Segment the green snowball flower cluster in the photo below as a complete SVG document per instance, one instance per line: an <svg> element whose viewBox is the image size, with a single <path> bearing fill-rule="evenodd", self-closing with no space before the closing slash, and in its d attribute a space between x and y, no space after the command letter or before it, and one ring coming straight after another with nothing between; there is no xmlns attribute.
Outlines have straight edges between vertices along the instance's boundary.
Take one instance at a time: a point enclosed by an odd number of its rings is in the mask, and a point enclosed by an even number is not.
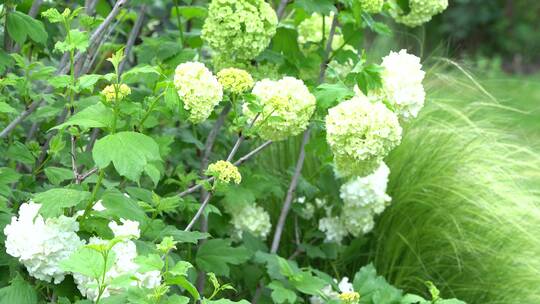
<svg viewBox="0 0 540 304"><path fill-rule="evenodd" d="M381 12L384 4L384 0L359 0L360 8L361 6L362 10L368 13L372 14L376 14Z"/></svg>
<svg viewBox="0 0 540 304"><path fill-rule="evenodd" d="M187 62L177 66L174 77L174 84L178 92L179 96L183 101L184 107L189 113L189 120L194 123L200 123L208 118L217 104L222 100L223 94L223 90L221 85L211 71L206 68L204 64L197 62Z"/></svg>
<svg viewBox="0 0 540 304"><path fill-rule="evenodd" d="M252 91L253 94L257 97L262 109L254 125L257 129L258 134L261 138L269 140L277 141L285 139L290 136L295 136L305 130L314 111L316 100L302 81L292 77L285 77L280 80L276 81L265 79L256 83ZM257 113L252 112L246 103L243 108L243 112L250 121L256 118Z"/></svg>
<svg viewBox="0 0 540 304"><path fill-rule="evenodd" d="M241 175L237 167L231 163L227 161L220 160L216 162L209 165L205 175L214 176L219 183L227 184L232 182L238 185L241 181Z"/></svg>
<svg viewBox="0 0 540 304"><path fill-rule="evenodd" d="M316 44L320 43L323 39L323 33L322 28L324 22L324 31L325 39L328 38L331 27L333 16L333 12L328 16L323 16L314 12L311 16L303 20L298 26L298 39L299 44L304 45L310 43ZM337 31L333 38L332 45L332 49L335 50L339 48L344 42L343 36L339 32L339 28L336 28Z"/></svg>
<svg viewBox="0 0 540 304"><path fill-rule="evenodd" d="M205 21L202 31L202 37L210 46L214 51L227 57L233 58L240 61L245 61L253 59L267 47L275 33L278 21L276 14L270 5L263 0L213 0L209 6L208 16Z"/></svg>
<svg viewBox="0 0 540 304"><path fill-rule="evenodd" d="M385 156L400 143L402 131L397 115L381 103L372 103L366 96L356 96L351 99L343 102L330 109L326 118L327 140L333 152L336 168L338 175L345 177L354 176L364 176L370 174L378 167Z"/></svg>
<svg viewBox="0 0 540 304"><path fill-rule="evenodd" d="M131 94L131 90L130 87L125 84L112 84L107 86L101 91L101 93L107 102L113 102L117 100L120 101L124 99L126 97Z"/></svg>
<svg viewBox="0 0 540 304"><path fill-rule="evenodd" d="M234 94L241 94L251 89L254 85L254 81L251 75L246 71L241 69L233 68L227 68L222 70L217 74L218 80L223 87L224 90L230 92Z"/></svg>
<svg viewBox="0 0 540 304"><path fill-rule="evenodd" d="M430 21L433 16L440 13L446 9L448 5L448 0L409 0L409 7L410 11L406 14L403 10L397 3L394 3L391 13L394 19L398 22L406 25L410 27L415 27L427 22Z"/></svg>

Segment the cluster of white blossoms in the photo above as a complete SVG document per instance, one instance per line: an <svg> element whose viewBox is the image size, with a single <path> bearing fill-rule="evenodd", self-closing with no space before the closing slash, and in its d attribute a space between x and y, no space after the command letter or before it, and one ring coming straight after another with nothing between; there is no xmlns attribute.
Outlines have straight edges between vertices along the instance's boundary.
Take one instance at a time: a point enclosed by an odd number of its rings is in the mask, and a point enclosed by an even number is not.
<svg viewBox="0 0 540 304"><path fill-rule="evenodd" d="M342 102L329 110L326 120L327 140L333 152L337 174L343 177L358 176L364 176L371 173L378 167L385 156L400 143L402 131L397 115L386 107L383 103L374 103L364 96L356 96L349 100Z"/></svg>
<svg viewBox="0 0 540 304"><path fill-rule="evenodd" d="M244 230L259 238L266 239L271 229L271 223L269 214L267 213L265 209L261 207L254 204L247 204L236 212L231 212L231 223L234 228L234 236L241 240Z"/></svg>
<svg viewBox="0 0 540 304"><path fill-rule="evenodd" d="M80 239L76 233L79 229L79 225L74 218L62 216L55 218L44 219L38 212L42 205L31 202L21 204L18 217L12 217L11 223L5 227L4 232L7 238L5 242L6 252L12 256L17 258L26 268L31 276L41 280L49 282L53 281L56 284L62 282L66 274L60 267L60 262L66 259L80 247L85 244Z"/></svg>
<svg viewBox="0 0 540 304"><path fill-rule="evenodd" d="M140 237L139 222L121 219L120 225L113 221L109 223L109 227L113 232L115 238L121 238L124 240L114 245L112 249L115 255L116 260L105 276L105 283L109 285L113 281L118 278L128 276L136 279L131 282L131 286L137 286L145 288L155 288L161 284L161 275L159 270L151 271L143 273L138 272L139 267L135 262L137 255L136 244L131 240ZM89 299L96 300L99 294L98 286L95 279L79 274L74 273L73 276L76 284L82 295ZM108 297L115 294L119 294L126 291L123 288L112 285L105 288L101 298ZM89 238L89 244L106 244L110 241L95 237Z"/></svg>
<svg viewBox="0 0 540 304"><path fill-rule="evenodd" d="M396 0L393 0L391 13L394 19L398 22L406 25L410 27L415 27L423 24L431 20L433 16L438 14L445 10L448 6L448 0L409 0L408 3L409 7L408 12L404 11L404 10L401 6L397 4Z"/></svg>
<svg viewBox="0 0 540 304"><path fill-rule="evenodd" d="M316 99L305 85L303 81L292 77L285 77L280 80L276 81L265 79L256 83L252 92L258 99L262 108L261 113L256 113L252 112L247 104L244 105L243 112L250 122L258 115L258 117L254 124L260 137L264 139L276 141L282 140L288 137L297 135L305 130L315 109Z"/></svg>
<svg viewBox="0 0 540 304"><path fill-rule="evenodd" d="M374 226L374 217L383 212L392 199L386 193L390 171L384 162L369 176L352 178L340 188L340 196L344 203L341 210L340 216L328 216L319 220L319 230L325 232L325 241L339 243L349 234L357 237L370 232Z"/></svg>
<svg viewBox="0 0 540 304"><path fill-rule="evenodd" d="M344 294L353 293L354 289L353 284L349 282L349 277L344 277L339 281L338 286L339 292L334 291L331 285L327 285L321 289L322 296L323 294L325 298L321 296L314 296L310 297L310 304L324 304L331 300L339 300L340 294ZM336 279L333 281L337 283Z"/></svg>
<svg viewBox="0 0 540 304"><path fill-rule="evenodd" d="M397 114L405 120L417 117L418 113L424 105L425 95L425 91L422 82L426 73L422 69L420 58L414 55L408 53L404 49L397 52L392 52L383 58L381 65L384 69L382 73L383 93L384 97L392 106Z"/></svg>
<svg viewBox="0 0 540 304"><path fill-rule="evenodd" d="M180 97L183 101L184 107L189 113L189 120L194 123L199 123L207 119L211 114L216 105L223 99L223 90L222 86L217 79L212 73L204 64L197 62L186 62L177 66L174 77L174 84Z"/></svg>

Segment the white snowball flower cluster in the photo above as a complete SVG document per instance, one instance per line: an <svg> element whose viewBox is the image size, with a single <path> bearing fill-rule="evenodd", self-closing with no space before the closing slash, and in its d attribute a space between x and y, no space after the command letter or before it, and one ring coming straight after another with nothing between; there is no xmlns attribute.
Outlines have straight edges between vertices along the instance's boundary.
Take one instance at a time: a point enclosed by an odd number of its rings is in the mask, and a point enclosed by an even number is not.
<svg viewBox="0 0 540 304"><path fill-rule="evenodd" d="M11 223L5 227L4 232L7 237L5 242L6 252L12 256L17 258L26 268L31 276L41 280L49 282L53 281L57 284L63 281L66 273L60 269L60 262L66 259L80 247L85 244L80 239L76 233L79 229L79 225L74 218L62 216L55 218L44 219L38 212L41 205L30 201L21 205L19 211L19 217L12 217Z"/></svg>
<svg viewBox="0 0 540 304"><path fill-rule="evenodd" d="M416 117L423 106L426 95L422 84L425 74L422 70L422 66L420 62L420 58L411 54L408 54L406 50L401 50L398 52L392 52L384 58L381 65L384 69L382 73L382 78L384 97L394 108L394 111L402 118L406 120Z"/></svg>
<svg viewBox="0 0 540 304"><path fill-rule="evenodd" d="M254 124L257 128L258 134L264 139L277 141L285 139L290 136L294 136L299 134L305 130L314 111L316 99L301 80L291 77L284 77L283 79L276 81L265 79L256 83L252 92L258 99L262 107L262 111ZM251 111L246 103L243 108L244 114L248 117L249 121L253 120L257 114Z"/></svg>
<svg viewBox="0 0 540 304"><path fill-rule="evenodd" d="M433 16L438 14L445 10L448 6L448 0L409 0L408 3L409 9L406 13L401 6L396 3L396 0L392 0L393 2L391 13L394 19L398 22L406 25L410 27L415 27L423 24L431 20Z"/></svg>
<svg viewBox="0 0 540 304"><path fill-rule="evenodd" d="M264 208L261 207L254 204L247 204L236 212L232 213L232 217L231 222L234 228L234 235L240 239L241 239L244 231L246 231L257 237L264 239L267 237L270 232L271 228L270 216L269 215Z"/></svg>
<svg viewBox="0 0 540 304"><path fill-rule="evenodd" d="M349 282L349 278L344 276L338 284L339 293L333 290L331 285L328 285L321 289L321 293L329 300L338 300L340 293L347 293L354 292L353 284ZM320 296L311 296L310 299L310 304L323 304L327 303L327 300ZM336 279L333 281L337 283Z"/></svg>
<svg viewBox="0 0 540 304"><path fill-rule="evenodd" d="M318 229L326 233L325 241L330 242L340 243L344 237L350 234L356 237L370 232L374 227L374 217L383 212L391 200L391 197L386 194L388 179L390 171L386 164L382 162L375 172L365 177L357 177L353 178L348 182L342 185L340 189L340 196L344 203L341 211L340 216L332 217L329 216L320 220Z"/></svg>
<svg viewBox="0 0 540 304"><path fill-rule="evenodd" d="M112 250L115 254L116 260L111 268L106 274L105 279L106 283L122 276L130 275L138 280L132 281L131 285L146 288L155 288L161 284L161 276L160 271L151 271L143 273L138 272L139 266L134 262L137 255L136 244L129 238L138 238L140 234L139 223L134 221L121 219L121 226L114 221L109 224L109 228L113 231L115 238L125 238L125 240L115 244ZM79 274L73 274L75 282L82 295L93 300L97 299L99 293L95 279ZM126 291L123 288L108 286L102 294L102 298L108 297L115 294L119 294ZM104 240L98 237L91 237L88 244L107 244L109 240Z"/></svg>
<svg viewBox="0 0 540 304"><path fill-rule="evenodd" d="M397 115L381 103L372 103L366 96L356 96L351 99L343 102L330 109L326 118L327 140L332 150L338 175L343 176L364 176L374 171L386 155L400 143L402 131Z"/></svg>
<svg viewBox="0 0 540 304"><path fill-rule="evenodd" d="M340 191L340 197L346 206L353 206L370 209L376 214L380 214L386 208L387 204L391 201L391 197L386 194L386 192L390 170L386 164L382 162L378 169L373 173L365 177L359 177L353 178L349 181L341 186Z"/></svg>
<svg viewBox="0 0 540 304"><path fill-rule="evenodd" d="M319 224L318 226L319 230L325 233L325 242L332 243L341 243L343 239L349 234L345 226L342 218L337 216L331 217L333 216L327 216L319 220Z"/></svg>
<svg viewBox="0 0 540 304"><path fill-rule="evenodd" d="M223 99L223 88L211 71L207 69L204 64L197 62L186 62L177 66L174 77L174 84L180 97L183 101L184 107L189 113L189 120L194 123L200 123L208 118L217 104Z"/></svg>

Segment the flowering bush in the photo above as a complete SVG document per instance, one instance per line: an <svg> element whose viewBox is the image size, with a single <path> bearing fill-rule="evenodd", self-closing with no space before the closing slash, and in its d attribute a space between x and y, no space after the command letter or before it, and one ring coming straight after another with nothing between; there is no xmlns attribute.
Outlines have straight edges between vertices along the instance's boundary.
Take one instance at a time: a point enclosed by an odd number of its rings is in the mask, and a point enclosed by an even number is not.
<svg viewBox="0 0 540 304"><path fill-rule="evenodd" d="M363 245L392 199L387 193L390 171L383 160L400 144L406 124L415 118L425 103L421 59L403 50L385 56L380 65L367 61L357 35L364 30L386 35L391 29L378 20L391 16L403 23L416 26L447 7L443 1L410 1L405 9L403 1L283 1L275 6L263 0L161 1L154 2L117 0L110 8L108 1L85 1L86 7L56 1L35 1L30 10L19 1L9 0L2 7L4 49L0 50L0 139L1 164L0 171L0 246L0 303L126 303L133 304L202 303L207 304L252 303L382 303L382 295L391 303L444 303L430 284L432 299L406 293L390 285L369 266L338 270L336 261L351 251L364 258ZM294 156L294 165L272 148L285 146ZM312 175L303 170L304 164L317 168Z"/></svg>

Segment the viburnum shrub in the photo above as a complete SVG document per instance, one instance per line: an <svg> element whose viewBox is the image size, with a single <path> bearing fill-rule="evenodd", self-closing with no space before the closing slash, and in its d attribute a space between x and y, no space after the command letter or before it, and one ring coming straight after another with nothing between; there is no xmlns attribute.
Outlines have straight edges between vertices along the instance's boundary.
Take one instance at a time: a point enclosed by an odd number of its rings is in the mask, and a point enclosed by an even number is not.
<svg viewBox="0 0 540 304"><path fill-rule="evenodd" d="M348 243L368 238L377 218L393 200L386 192L390 171L383 159L400 144L405 124L417 116L425 102L421 59L406 50L393 51L382 59L370 62L360 45L365 31L387 36L392 32L384 23L388 15L407 25L418 26L446 8L446 1L321 0L267 2L263 0L163 1L90 1L34 1L29 8L27 1L7 0L1 5L4 47L0 52L0 138L0 225L2 229L0 261L0 303L250 303L415 303L462 303L457 300L441 300L435 287L429 284L432 300L404 293L377 276L372 264L352 271L353 282L330 267ZM262 167L259 156L273 157L268 146L293 143L296 136L303 137L294 167L277 174ZM316 154L321 174L315 177L302 176L305 155ZM327 179L336 185L336 193L325 192Z"/></svg>

